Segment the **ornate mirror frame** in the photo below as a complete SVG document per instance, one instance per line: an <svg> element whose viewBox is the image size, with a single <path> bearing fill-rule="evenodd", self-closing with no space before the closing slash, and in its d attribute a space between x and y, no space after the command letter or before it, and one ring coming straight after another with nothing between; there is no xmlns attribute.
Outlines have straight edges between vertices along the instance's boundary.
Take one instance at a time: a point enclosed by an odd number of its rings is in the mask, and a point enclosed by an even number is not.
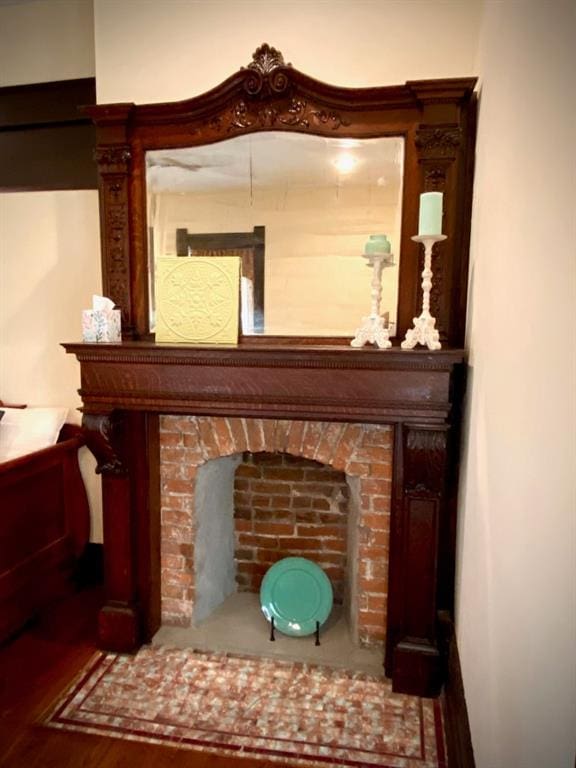
<svg viewBox="0 0 576 768"><path fill-rule="evenodd" d="M86 107L97 127L97 157L100 187L103 293L111 298L122 311L124 339L150 340L146 200L146 151L202 145L253 132L276 130L343 138L405 137L405 153L397 337L400 341L421 309L422 249L409 238L417 233L419 194L427 190L444 192L444 242L436 245L431 312L437 320L441 340L450 347L463 346L465 324L476 102L473 91L475 78L413 81L401 86L370 88L344 88L322 83L285 64L281 53L264 43L254 54L251 63L211 90L199 96L181 102L138 105L126 103ZM258 343L258 337L243 337L240 343ZM346 339L331 339L336 343L346 343ZM290 337L290 343L298 343L298 337ZM270 336L259 338L270 343Z"/></svg>

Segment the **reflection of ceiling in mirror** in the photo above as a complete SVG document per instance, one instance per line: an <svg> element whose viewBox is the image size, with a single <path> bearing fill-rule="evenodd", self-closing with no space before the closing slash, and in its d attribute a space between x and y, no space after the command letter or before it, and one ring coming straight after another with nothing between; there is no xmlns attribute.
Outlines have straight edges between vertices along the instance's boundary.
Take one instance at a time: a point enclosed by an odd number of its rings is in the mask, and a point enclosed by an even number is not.
<svg viewBox="0 0 576 768"><path fill-rule="evenodd" d="M254 184L263 187L283 185L300 187L338 184L386 186L392 182L395 187L402 174L403 156L403 138L391 137L359 140L330 138L281 132L266 132L238 137L214 144L180 149L149 151L146 156L148 189L152 192L194 192L211 189L238 189Z"/></svg>

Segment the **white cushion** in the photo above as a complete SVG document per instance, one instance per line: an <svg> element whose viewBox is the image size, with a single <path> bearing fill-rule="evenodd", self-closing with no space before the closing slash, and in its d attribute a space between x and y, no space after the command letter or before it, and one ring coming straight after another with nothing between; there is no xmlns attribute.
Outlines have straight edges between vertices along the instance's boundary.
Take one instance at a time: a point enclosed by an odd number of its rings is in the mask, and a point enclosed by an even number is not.
<svg viewBox="0 0 576 768"><path fill-rule="evenodd" d="M24 409L18 409L1 406L0 410L5 411L0 423L0 463L40 450L56 443L61 429L66 420L69 409L61 407L28 407Z"/></svg>

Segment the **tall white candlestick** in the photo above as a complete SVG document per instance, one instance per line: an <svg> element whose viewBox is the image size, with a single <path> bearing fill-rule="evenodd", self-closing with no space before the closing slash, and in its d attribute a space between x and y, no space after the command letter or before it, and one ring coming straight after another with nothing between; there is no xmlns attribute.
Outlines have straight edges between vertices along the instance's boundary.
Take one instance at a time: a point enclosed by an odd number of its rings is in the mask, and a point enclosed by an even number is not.
<svg viewBox="0 0 576 768"><path fill-rule="evenodd" d="M412 349L418 344L426 346L431 350L438 350L442 348L439 339L439 333L435 326L436 319L430 314L430 297L433 273L431 267L433 245L437 242L445 240L445 235L438 234L426 236L416 236L411 239L416 242L423 243L425 248L424 269L422 273L422 290L423 294L422 311L419 317L413 319L414 327L406 332L405 340L401 344L402 349Z"/></svg>
<svg viewBox="0 0 576 768"><path fill-rule="evenodd" d="M361 347L368 343L375 344L382 349L389 349L392 345L389 339L389 332L380 313L380 308L382 289L381 281L383 268L393 265L392 254L364 254L373 270L371 285L371 310L370 315L363 317L361 326L357 330L354 338L350 343L352 347Z"/></svg>

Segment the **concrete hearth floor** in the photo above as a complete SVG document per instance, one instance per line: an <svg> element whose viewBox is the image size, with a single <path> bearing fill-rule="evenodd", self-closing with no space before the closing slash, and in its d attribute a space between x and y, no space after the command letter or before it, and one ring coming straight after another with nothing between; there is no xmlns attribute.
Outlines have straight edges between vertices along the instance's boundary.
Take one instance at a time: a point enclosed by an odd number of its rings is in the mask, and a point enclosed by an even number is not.
<svg viewBox="0 0 576 768"><path fill-rule="evenodd" d="M383 649L357 648L350 639L348 627L341 608L334 607L332 614L321 630L321 646L315 646L314 636L299 638L289 637L276 632L276 642L269 641L269 625L261 612L258 594L236 593L227 598L208 618L195 627L185 628L163 626L153 638L152 644L184 648L194 648L219 652L228 652L321 664L383 676Z"/></svg>

